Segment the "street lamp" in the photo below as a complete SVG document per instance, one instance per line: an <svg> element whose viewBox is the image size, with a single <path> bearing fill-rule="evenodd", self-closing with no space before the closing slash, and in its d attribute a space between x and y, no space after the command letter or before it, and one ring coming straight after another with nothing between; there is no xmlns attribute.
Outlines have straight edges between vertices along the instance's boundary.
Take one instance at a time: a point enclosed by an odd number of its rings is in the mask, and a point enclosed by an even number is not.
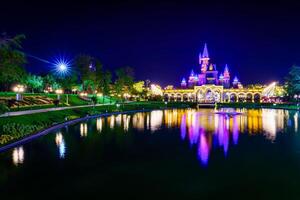
<svg viewBox="0 0 300 200"><path fill-rule="evenodd" d="M62 59L57 59L54 64L54 66L56 74L57 74L62 77L63 77L69 74L70 72L70 61L69 61L65 59L61 58Z"/></svg>
<svg viewBox="0 0 300 200"><path fill-rule="evenodd" d="M20 84L16 85L13 89L14 92L16 92L16 99L17 101L21 101L23 99L22 94L25 90L25 87L22 85L18 85Z"/></svg>
<svg viewBox="0 0 300 200"><path fill-rule="evenodd" d="M63 90L62 89L58 89L54 92L57 94L57 100L60 100L60 96L63 92Z"/></svg>

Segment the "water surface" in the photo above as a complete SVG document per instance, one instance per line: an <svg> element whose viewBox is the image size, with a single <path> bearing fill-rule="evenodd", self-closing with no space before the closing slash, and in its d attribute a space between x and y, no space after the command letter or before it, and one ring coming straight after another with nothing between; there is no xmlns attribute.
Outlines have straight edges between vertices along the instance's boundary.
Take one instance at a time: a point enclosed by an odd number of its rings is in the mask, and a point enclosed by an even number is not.
<svg viewBox="0 0 300 200"><path fill-rule="evenodd" d="M33 141L0 154L0 193L2 198L17 199L35 199L47 197L56 198L65 198L132 199L219 199L223 198L238 199L300 199L300 140L298 126L299 121L298 112L290 111L265 109L245 110L236 110L244 114L231 117L224 115L215 114L213 109L175 109L162 111L158 110L142 113L115 115L105 118L99 118L79 123L75 125L63 128Z"/></svg>

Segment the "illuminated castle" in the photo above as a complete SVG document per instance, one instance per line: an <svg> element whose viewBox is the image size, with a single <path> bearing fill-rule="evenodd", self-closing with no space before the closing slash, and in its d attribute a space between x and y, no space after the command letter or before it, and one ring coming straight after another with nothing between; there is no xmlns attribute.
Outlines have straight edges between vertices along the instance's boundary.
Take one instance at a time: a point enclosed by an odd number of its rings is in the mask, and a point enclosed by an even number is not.
<svg viewBox="0 0 300 200"><path fill-rule="evenodd" d="M231 86L234 88L241 88L242 86L237 77L236 76L233 80L232 85L230 83L230 74L229 69L227 65L225 65L223 73L219 73L215 64L209 63L210 59L207 47L207 43L206 45L205 43L204 48L202 55L200 52L199 56L199 60L200 74L197 74L192 70L188 79L183 78L181 82L181 87L184 88L193 88L194 86L209 85L221 85L225 88L230 88Z"/></svg>

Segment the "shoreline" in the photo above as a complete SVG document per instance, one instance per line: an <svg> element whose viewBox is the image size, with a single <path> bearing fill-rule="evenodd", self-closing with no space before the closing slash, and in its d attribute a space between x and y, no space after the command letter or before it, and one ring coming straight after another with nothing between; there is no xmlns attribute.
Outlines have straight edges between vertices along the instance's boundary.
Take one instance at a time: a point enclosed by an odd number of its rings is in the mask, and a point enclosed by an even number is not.
<svg viewBox="0 0 300 200"><path fill-rule="evenodd" d="M185 104L183 103L179 103L169 106L164 106L163 108L162 104L158 103L157 105L151 105L151 103L144 104L145 108L147 106L151 106L151 108L146 108L132 109L129 107L133 105L129 104L125 104L123 110L111 110L107 111L108 109L106 108L106 112L99 113L93 114L88 114L84 116L80 116L79 118L67 120L68 121L56 122L49 126L35 132L30 133L26 133L26 134L19 138L12 139L12 140L0 145L0 153L8 150L17 146L24 144L42 136L43 136L57 129L63 128L63 127L75 124L85 120L87 120L99 117L105 117L118 114L123 114L141 112L148 112L154 110L164 110L168 109L185 108L190 108L190 105ZM60 112L58 111L51 111L47 112L39 113L40 114L47 115L47 113L56 112ZM101 108L105 109L105 105L100 107ZM14 116L14 117L18 117L19 116ZM27 115L25 116L29 116L31 115Z"/></svg>
<svg viewBox="0 0 300 200"><path fill-rule="evenodd" d="M140 109L142 108L130 110L130 104L125 104L123 110L112 110L104 112L100 113L83 116L74 119L70 119L66 121L56 122L49 126L35 132L26 134L18 139L18 138L9 141L5 144L0 145L0 153L8 150L15 147L29 142L33 140L43 136L55 130L87 120L92 119L99 117L105 117L118 114L125 114L143 112L147 112L155 110L164 110L180 108L193 108L192 104L186 104L183 102L179 102L173 105L163 106L161 102L156 104L146 103L144 105L150 106L153 108ZM218 103L216 108L237 108L256 109L260 109L264 108L269 109L277 109L292 110L297 111L300 109L296 105L286 104L275 104L277 105L270 104L254 103L256 104L250 103ZM45 112L41 114L46 114L49 112ZM100 106L103 108L106 106ZM54 111L49 111L50 113ZM60 111L55 111L58 112Z"/></svg>
<svg viewBox="0 0 300 200"><path fill-rule="evenodd" d="M300 110L300 106L298 106L295 104L283 104L285 103L280 104L264 103L218 103L217 106L217 108L238 108L255 109L278 109L291 110L298 111Z"/></svg>
<svg viewBox="0 0 300 200"><path fill-rule="evenodd" d="M0 147L0 153L4 152L10 149L15 147L26 143L43 136L48 134L53 131L57 129L60 129L67 126L73 125L80 122L91 119L101 117L105 117L113 115L121 114L125 114L143 112L148 112L157 109L149 109L145 110L138 110L122 111L106 113L99 114L87 116L71 120L69 120L65 122L59 123L41 130L36 133L29 134L18 140L11 143L5 144L6 145ZM171 109L175 109L173 108L168 108ZM159 109L162 110L166 110L164 109Z"/></svg>

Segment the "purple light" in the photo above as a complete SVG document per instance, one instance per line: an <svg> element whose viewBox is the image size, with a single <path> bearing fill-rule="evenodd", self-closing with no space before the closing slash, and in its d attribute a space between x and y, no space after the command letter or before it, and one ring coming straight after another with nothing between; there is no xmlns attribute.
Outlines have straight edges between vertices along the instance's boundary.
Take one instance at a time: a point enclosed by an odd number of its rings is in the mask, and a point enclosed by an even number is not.
<svg viewBox="0 0 300 200"><path fill-rule="evenodd" d="M181 130L181 138L184 140L186 136L186 127L187 129L186 124L186 115L185 114L182 116L180 128Z"/></svg>
<svg viewBox="0 0 300 200"><path fill-rule="evenodd" d="M198 157L200 160L202 165L203 164L205 167L208 163L209 155L209 147L205 134L204 129L201 129L200 139L198 149Z"/></svg>
<svg viewBox="0 0 300 200"><path fill-rule="evenodd" d="M236 146L238 143L239 133L239 129L236 115L233 119L233 141Z"/></svg>

